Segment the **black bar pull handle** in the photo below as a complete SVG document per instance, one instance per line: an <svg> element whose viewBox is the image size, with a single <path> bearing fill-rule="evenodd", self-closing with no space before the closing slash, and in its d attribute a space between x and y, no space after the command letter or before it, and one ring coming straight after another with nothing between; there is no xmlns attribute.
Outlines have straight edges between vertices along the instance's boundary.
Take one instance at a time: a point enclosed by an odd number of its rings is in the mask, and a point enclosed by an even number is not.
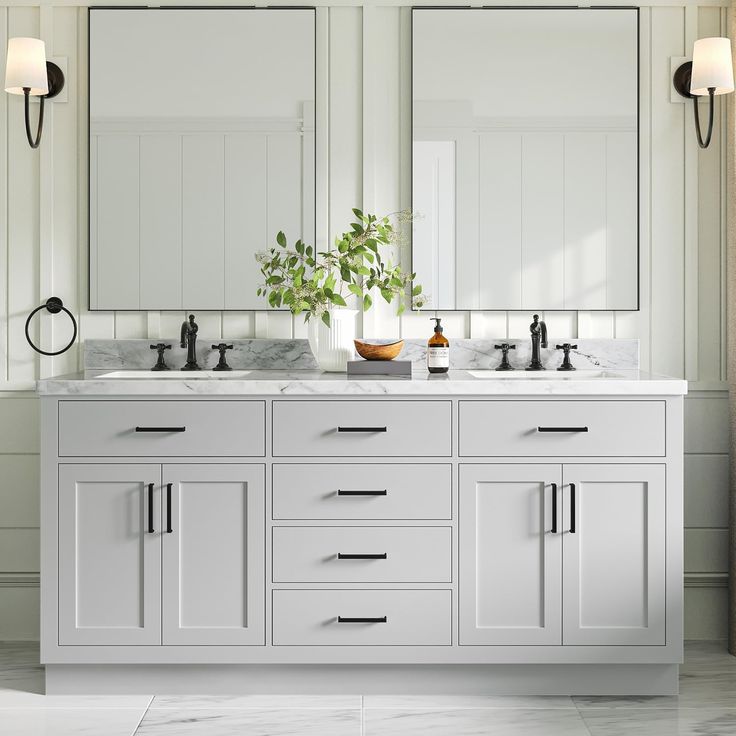
<svg viewBox="0 0 736 736"><path fill-rule="evenodd" d="M387 432L387 426L377 427L349 427L337 426L337 433L383 433Z"/></svg>
<svg viewBox="0 0 736 736"><path fill-rule="evenodd" d="M172 483L167 483L167 503L166 522L167 524L166 533L173 533L172 524Z"/></svg>
<svg viewBox="0 0 736 736"><path fill-rule="evenodd" d="M155 532L153 525L153 500L154 484L149 482L148 487L147 512L148 516L148 524L147 533L151 534Z"/></svg>
<svg viewBox="0 0 736 736"><path fill-rule="evenodd" d="M186 432L186 426L170 427L151 427L135 426L135 432L140 433L175 433Z"/></svg>
<svg viewBox="0 0 736 736"><path fill-rule="evenodd" d="M539 426L537 429L538 432L543 433L586 433L590 430L587 426L569 427L545 427Z"/></svg>
<svg viewBox="0 0 736 736"><path fill-rule="evenodd" d="M387 623L387 616L377 617L349 617L337 616L337 623Z"/></svg>
<svg viewBox="0 0 736 736"><path fill-rule="evenodd" d="M387 553L361 554L351 554L337 553L337 560L370 560L387 559Z"/></svg>
<svg viewBox="0 0 736 736"><path fill-rule="evenodd" d="M387 496L387 489L377 490L347 490L337 489L337 496Z"/></svg>
<svg viewBox="0 0 736 736"><path fill-rule="evenodd" d="M570 483L570 533L576 533L576 487L574 483Z"/></svg>
<svg viewBox="0 0 736 736"><path fill-rule="evenodd" d="M558 533L558 523L557 500L557 486L556 482L551 484L552 490L552 522L551 533L555 534Z"/></svg>

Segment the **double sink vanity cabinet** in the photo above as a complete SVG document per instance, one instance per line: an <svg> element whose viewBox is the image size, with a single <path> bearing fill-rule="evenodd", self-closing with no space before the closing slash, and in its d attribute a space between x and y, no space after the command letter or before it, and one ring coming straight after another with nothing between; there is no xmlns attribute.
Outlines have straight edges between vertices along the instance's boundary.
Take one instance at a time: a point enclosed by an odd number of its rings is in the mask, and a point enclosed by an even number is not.
<svg viewBox="0 0 736 736"><path fill-rule="evenodd" d="M154 679L166 691L303 692L335 691L500 692L647 694L675 692L682 645L682 382L636 375L620 380L483 380L455 370L446 381L316 380L256 371L245 379L216 381L74 378L40 381L42 412L42 654L49 692L135 692Z"/></svg>

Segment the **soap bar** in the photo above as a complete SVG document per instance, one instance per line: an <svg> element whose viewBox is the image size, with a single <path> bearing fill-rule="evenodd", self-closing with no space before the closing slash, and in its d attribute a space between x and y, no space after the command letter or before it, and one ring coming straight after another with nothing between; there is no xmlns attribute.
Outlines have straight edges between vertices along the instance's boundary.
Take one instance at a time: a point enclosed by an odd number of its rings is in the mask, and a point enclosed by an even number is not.
<svg viewBox="0 0 736 736"><path fill-rule="evenodd" d="M403 376L411 377L412 373L412 362L408 360L373 361L363 360L354 360L347 363L347 373L348 377L355 376Z"/></svg>

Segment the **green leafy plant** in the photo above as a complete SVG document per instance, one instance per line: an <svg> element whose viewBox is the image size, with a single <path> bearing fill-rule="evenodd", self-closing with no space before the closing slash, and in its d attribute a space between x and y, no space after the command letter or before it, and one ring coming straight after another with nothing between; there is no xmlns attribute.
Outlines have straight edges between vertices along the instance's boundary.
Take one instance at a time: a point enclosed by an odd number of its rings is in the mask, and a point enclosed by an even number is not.
<svg viewBox="0 0 736 736"><path fill-rule="evenodd" d="M272 308L287 307L294 314L305 314L305 321L318 316L329 328L330 324L330 307L348 307L347 299L352 295L361 309L367 311L372 305L371 291L376 290L387 303L397 301L397 315L403 314L409 298L414 308L420 309L428 303L419 284L412 284L416 274L404 272L400 266L384 261L383 251L398 240L400 234L389 216L379 217L353 209L355 221L351 223L349 231L336 238L333 250L321 252L299 240L290 248L283 232L279 232L276 238L276 246L256 255L265 282L257 289L258 296L264 296ZM412 215L409 211L395 214L400 224L411 221Z"/></svg>

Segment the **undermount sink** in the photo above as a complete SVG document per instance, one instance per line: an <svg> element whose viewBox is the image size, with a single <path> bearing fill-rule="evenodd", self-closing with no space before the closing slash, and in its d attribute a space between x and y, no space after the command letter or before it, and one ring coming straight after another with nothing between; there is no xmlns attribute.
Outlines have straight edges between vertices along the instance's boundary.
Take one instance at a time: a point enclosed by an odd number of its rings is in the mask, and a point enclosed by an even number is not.
<svg viewBox="0 0 736 736"><path fill-rule="evenodd" d="M528 371L521 369L510 371L497 371L493 369L485 370L469 370L468 373L475 378L488 379L538 379L551 380L578 379L582 380L603 378L608 379L620 379L626 377L619 373L603 370L586 370L564 371L551 370L535 371Z"/></svg>
<svg viewBox="0 0 736 736"><path fill-rule="evenodd" d="M191 371L172 370L168 371L124 370L101 374L98 378L109 379L176 379L181 380L204 379L234 379L246 376L252 372L248 370L215 371L211 370Z"/></svg>

